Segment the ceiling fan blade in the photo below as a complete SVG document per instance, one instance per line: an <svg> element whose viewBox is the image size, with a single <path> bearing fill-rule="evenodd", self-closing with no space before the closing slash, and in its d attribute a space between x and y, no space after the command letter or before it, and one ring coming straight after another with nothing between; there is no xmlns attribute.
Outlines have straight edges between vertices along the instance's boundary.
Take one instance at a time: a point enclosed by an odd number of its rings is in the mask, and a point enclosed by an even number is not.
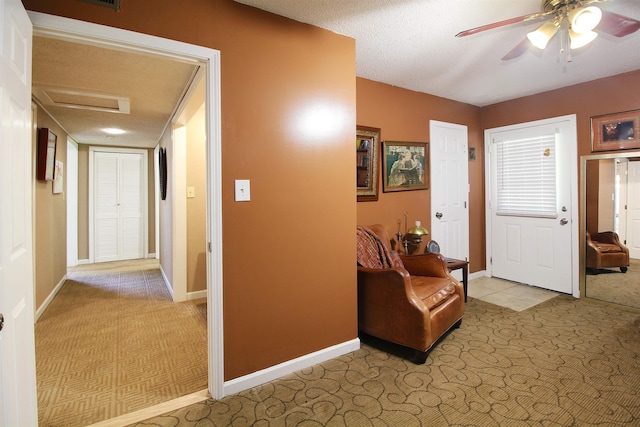
<svg viewBox="0 0 640 427"><path fill-rule="evenodd" d="M554 13L552 12L541 12L539 13L535 13L500 21L460 32L461 33L456 34L456 37L462 37L472 35L481 32L505 26L522 22L528 21L535 20L546 17Z"/></svg>
<svg viewBox="0 0 640 427"><path fill-rule="evenodd" d="M623 37L633 33L640 29L640 21L634 19L629 17L602 10L602 19L596 29L600 30L617 37Z"/></svg>
<svg viewBox="0 0 640 427"><path fill-rule="evenodd" d="M525 38L517 45L503 57L500 59L504 60L508 60L516 58L520 56L526 52L529 48L530 44L529 39Z"/></svg>

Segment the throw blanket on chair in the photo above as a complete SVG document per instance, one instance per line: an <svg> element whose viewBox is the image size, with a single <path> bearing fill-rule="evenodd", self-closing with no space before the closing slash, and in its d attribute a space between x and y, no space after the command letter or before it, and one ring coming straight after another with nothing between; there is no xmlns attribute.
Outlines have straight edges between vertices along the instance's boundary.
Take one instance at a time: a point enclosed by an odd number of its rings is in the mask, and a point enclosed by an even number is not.
<svg viewBox="0 0 640 427"><path fill-rule="evenodd" d="M357 264L363 267L381 269L397 267L403 267L402 261L395 252L389 252L387 248L374 232L366 227L357 226Z"/></svg>

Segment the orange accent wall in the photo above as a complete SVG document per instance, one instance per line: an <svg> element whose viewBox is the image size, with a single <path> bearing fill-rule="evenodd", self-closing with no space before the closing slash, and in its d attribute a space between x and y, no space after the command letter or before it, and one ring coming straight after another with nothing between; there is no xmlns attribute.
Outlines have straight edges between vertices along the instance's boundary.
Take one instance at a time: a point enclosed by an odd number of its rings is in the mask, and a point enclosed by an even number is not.
<svg viewBox="0 0 640 427"><path fill-rule="evenodd" d="M468 162L471 188L469 197L470 265L470 272L484 270L485 261L484 183L483 133L480 128L480 108L470 105L357 77L357 125L381 128L380 139L394 141L414 141L429 142L429 120L435 120L468 126L468 137L469 147L476 147L477 160ZM380 161L378 178L380 183L378 201L362 202L357 203L357 221L359 225L384 224L392 236L398 232L397 220L401 220L401 228L404 233L404 211L409 212L408 223L410 228L418 219L427 230L431 230L431 190L425 190L383 193L382 188L382 162Z"/></svg>
<svg viewBox="0 0 640 427"><path fill-rule="evenodd" d="M169 38L216 49L221 51L223 216L223 240L225 381L357 338L355 246L356 213L353 141L356 123L355 43L352 39L227 0L192 0L188 2L148 0L124 1L119 12L74 0L23 0L28 9ZM234 179L250 179L252 201L234 202Z"/></svg>
<svg viewBox="0 0 640 427"><path fill-rule="evenodd" d="M484 107L481 109L482 128L486 129L560 116L572 114L576 114L578 143L578 157L591 154L590 119L593 116L616 113L631 110L640 109L640 69L631 72L529 96Z"/></svg>

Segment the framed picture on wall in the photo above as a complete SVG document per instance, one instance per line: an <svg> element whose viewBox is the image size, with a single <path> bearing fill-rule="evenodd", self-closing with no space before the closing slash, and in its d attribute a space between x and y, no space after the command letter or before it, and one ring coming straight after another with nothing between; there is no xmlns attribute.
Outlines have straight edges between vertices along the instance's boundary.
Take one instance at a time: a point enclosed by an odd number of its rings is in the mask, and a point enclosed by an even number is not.
<svg viewBox="0 0 640 427"><path fill-rule="evenodd" d="M383 141L383 191L388 192L414 190L421 190L429 188L429 175L428 142L415 142Z"/></svg>
<svg viewBox="0 0 640 427"><path fill-rule="evenodd" d="M603 151L610 151L640 148L640 110L631 111L599 116L595 116L591 118L591 126L592 152Z"/></svg>
<svg viewBox="0 0 640 427"><path fill-rule="evenodd" d="M38 136L37 159L36 177L38 180L53 181L55 177L55 161L57 140L57 136L48 128L40 128Z"/></svg>
<svg viewBox="0 0 640 427"><path fill-rule="evenodd" d="M166 148L159 148L158 162L160 185L161 199L166 201L167 191L167 159Z"/></svg>
<svg viewBox="0 0 640 427"><path fill-rule="evenodd" d="M357 198L357 202L368 201L378 201L378 153L379 147L380 129L371 127L357 126L356 133L356 166Z"/></svg>

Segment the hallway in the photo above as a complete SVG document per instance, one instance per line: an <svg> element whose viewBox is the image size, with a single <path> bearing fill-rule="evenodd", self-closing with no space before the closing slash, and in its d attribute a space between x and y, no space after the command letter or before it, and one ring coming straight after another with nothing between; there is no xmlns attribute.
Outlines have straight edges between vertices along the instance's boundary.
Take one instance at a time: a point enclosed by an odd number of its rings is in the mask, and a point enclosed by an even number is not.
<svg viewBox="0 0 640 427"><path fill-rule="evenodd" d="M207 345L206 298L174 304L162 278L157 259L150 259L79 266L69 270L67 281L35 326L39 424L43 426L75 426L92 424L207 388Z"/></svg>

